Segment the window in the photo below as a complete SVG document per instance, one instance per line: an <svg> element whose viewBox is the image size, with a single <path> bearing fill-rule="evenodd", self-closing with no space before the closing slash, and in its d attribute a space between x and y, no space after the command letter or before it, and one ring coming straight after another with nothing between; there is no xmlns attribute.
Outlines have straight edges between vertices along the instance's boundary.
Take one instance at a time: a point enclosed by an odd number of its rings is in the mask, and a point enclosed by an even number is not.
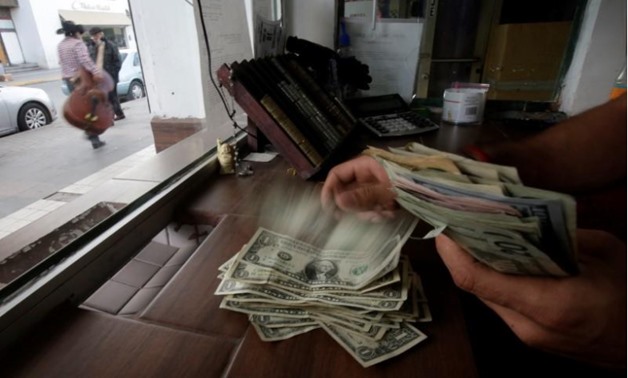
<svg viewBox="0 0 628 378"><path fill-rule="evenodd" d="M145 114L142 125L151 132L149 148L156 150L143 162L125 171L115 173L110 180L96 184L93 190L83 194L55 192L53 198L67 203L0 240L0 251L12 251L0 253L0 333L4 342L9 342L19 329L28 325L29 319L24 309L33 306L44 312L70 296L79 298L95 288L99 276L103 280L124 261L140 250L152 230L156 232L167 224L177 202L201 180L205 180L209 171L203 167L217 168L214 155L217 138L234 143L242 139L242 134L235 131L220 99L222 93L210 86L208 55L206 51L199 51L198 39L202 37L194 22L196 2L169 3L157 9L149 2L138 0L128 4L146 23L136 38L128 36L127 41L136 40L140 54L133 53L132 66L150 63L154 91L144 98ZM61 115L56 121L58 126L7 136L24 138L39 142L52 140L45 131L64 130L75 138L59 145L60 150L49 158L86 146L80 130L67 127ZM108 153L112 155L119 146L112 146L115 134L133 131L133 124L122 121L101 136L109 138ZM179 31L167 52L162 47L164 42L154 30L164 29L164 22L177 25L171 29ZM250 57L250 43L245 39L248 55L212 56L212 73L224 62ZM231 20L242 20L244 7L225 0L223 9ZM203 8L202 12L208 28L238 28L232 23L224 25L211 16L212 8ZM87 147L77 161L89 159L107 161L107 154L96 155ZM180 126L182 118L189 118L190 108L197 121L190 130ZM74 285L74 279L88 273L90 285ZM148 110L160 114L174 114L170 119L152 119ZM174 140L167 140L168 145L157 145L166 139L165 134L176 134ZM126 104L127 122L131 121L132 104ZM61 81L49 84L52 90L60 90ZM175 107L159 108L159 103L173 103ZM236 119L241 125L245 124L240 111ZM69 162L67 170L75 169L77 162ZM57 40L43 38L56 45Z"/></svg>

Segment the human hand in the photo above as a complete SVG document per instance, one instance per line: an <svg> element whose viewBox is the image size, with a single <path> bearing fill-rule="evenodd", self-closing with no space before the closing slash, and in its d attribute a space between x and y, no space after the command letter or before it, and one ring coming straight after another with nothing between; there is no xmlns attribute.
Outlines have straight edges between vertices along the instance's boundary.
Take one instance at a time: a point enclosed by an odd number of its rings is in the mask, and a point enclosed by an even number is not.
<svg viewBox="0 0 628 378"><path fill-rule="evenodd" d="M533 347L608 368L626 368L626 245L612 235L602 231L578 230L577 235L581 273L576 276L561 278L552 278L506 275L493 270L477 261L452 240L442 234L436 238L436 247L457 286L475 295L499 315L517 336L525 343Z"/></svg>
<svg viewBox="0 0 628 378"><path fill-rule="evenodd" d="M363 155L334 167L329 173L323 187L321 194L321 200L324 208L329 210L336 209L347 212L357 213L361 218L373 221L377 221L386 218L392 218L397 207L395 200L396 194L391 190L392 185L383 167L371 157Z"/></svg>

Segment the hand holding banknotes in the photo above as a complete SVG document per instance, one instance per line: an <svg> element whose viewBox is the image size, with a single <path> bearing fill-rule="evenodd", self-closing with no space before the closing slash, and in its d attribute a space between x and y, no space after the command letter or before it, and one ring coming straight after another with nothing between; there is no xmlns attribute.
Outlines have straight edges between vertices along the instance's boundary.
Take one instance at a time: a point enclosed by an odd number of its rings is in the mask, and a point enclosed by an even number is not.
<svg viewBox="0 0 628 378"><path fill-rule="evenodd" d="M499 193L482 194L460 200L460 193L470 193L468 183L450 185L459 175L447 175L452 172L408 173L384 160L384 166L371 157L363 156L336 166L331 170L323 187L321 199L326 207L364 214L374 220L396 207L390 202L395 200L409 210L435 227L440 225L445 231L436 237L436 247L457 285L475 295L496 312L523 342L537 348L600 366L626 369L626 243L607 232L575 229L575 220L565 227L564 237L558 232L553 234L578 253L573 255L578 270L565 276L539 277L524 270L533 267L540 267L540 272L556 272L551 260L546 259L560 243L533 243L544 255L532 255L526 260L500 261L484 247L497 244L486 238L497 233L512 237L522 225L513 223L513 228L502 230L500 222L484 223L489 231L483 233L473 229L488 212L486 199L501 198ZM513 166L525 165L522 177L536 185L571 191L601 187L625 179L626 99L625 95L617 100L604 104L521 142L505 144L496 149L487 148L491 161L504 162ZM511 190L521 190L521 199L532 193L546 195L513 181L510 173L499 171L497 177L506 176L508 180L492 180L484 177L470 184L498 184ZM512 267L524 274L504 274L492 268ZM523 201L507 199L500 204L513 204L520 211ZM575 206L567 206L559 218L568 219ZM510 239L524 242L535 240L534 232L529 232L521 239ZM408 164L408 151L400 151L402 156L396 163ZM568 205L564 197L559 198L550 194L548 203L557 199ZM471 171L478 167L464 165L469 163L462 160L460 166ZM477 218L462 217L470 208ZM391 186L397 187L397 196L389 190ZM562 226L558 229L544 228L550 233L561 230ZM482 251L487 251L488 259L482 259ZM413 152L425 152L419 145ZM531 205L538 209L539 201Z"/></svg>
<svg viewBox="0 0 628 378"><path fill-rule="evenodd" d="M436 247L458 287L475 295L500 316L516 335L526 344L550 352L563 355L606 367L617 368L626 367L626 262L625 245L606 232L590 230L578 230L578 251L581 271L579 275L560 279L510 275L501 274L479 263L450 239L443 235L436 238ZM616 253L622 249L625 253Z"/></svg>

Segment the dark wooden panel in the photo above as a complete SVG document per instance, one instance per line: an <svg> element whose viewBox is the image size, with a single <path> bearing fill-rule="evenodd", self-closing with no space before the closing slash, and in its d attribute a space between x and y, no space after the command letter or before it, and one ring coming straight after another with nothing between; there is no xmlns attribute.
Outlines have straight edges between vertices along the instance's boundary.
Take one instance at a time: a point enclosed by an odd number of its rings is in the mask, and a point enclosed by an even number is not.
<svg viewBox="0 0 628 378"><path fill-rule="evenodd" d="M236 340L195 334L185 331L175 330L90 311L73 308L67 308L46 319L45 323L38 326L30 337L24 339L9 351L1 356L2 376L13 377L181 377L187 376L206 377L218 377L228 364L230 356L236 345Z"/></svg>
<svg viewBox="0 0 628 378"><path fill-rule="evenodd" d="M248 320L244 317L235 316L232 312L219 309L219 305L222 298L213 294L221 280L217 279L218 267L239 251L252 234L248 230L254 226L236 217L227 216L208 237L186 263L142 314L140 319L173 327L209 334L221 335L238 338L242 337L248 325Z"/></svg>

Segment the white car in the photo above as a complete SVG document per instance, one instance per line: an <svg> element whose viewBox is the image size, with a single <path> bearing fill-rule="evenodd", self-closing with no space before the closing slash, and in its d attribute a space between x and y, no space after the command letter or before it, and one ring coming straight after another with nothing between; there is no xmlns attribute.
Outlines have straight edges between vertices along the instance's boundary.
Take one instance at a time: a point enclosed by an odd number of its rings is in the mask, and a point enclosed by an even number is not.
<svg viewBox="0 0 628 378"><path fill-rule="evenodd" d="M128 49L120 49L120 57L122 61L122 65L119 74L119 80L117 86L117 93L120 99L133 100L141 98L145 96L144 81L138 52L136 50Z"/></svg>
<svg viewBox="0 0 628 378"><path fill-rule="evenodd" d="M30 130L42 127L51 123L58 117L56 109L53 102L45 91L41 89L15 86L8 87L4 86L0 86L0 136L17 132Z"/></svg>

